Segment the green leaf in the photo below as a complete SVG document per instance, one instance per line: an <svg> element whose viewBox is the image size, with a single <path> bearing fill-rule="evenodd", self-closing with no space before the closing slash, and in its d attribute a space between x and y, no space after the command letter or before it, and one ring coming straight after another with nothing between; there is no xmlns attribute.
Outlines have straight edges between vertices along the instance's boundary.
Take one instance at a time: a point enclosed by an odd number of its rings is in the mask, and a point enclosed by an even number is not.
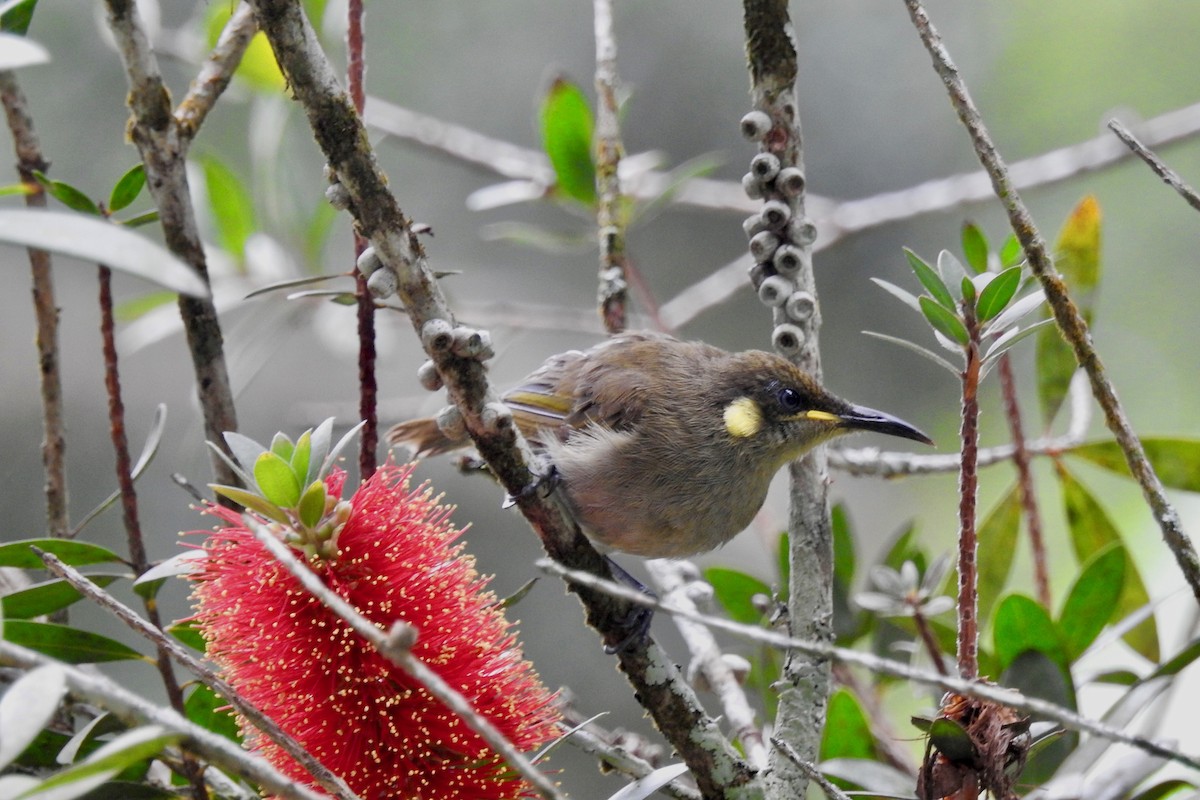
<svg viewBox="0 0 1200 800"><path fill-rule="evenodd" d="M61 609L68 607L82 598L78 590L62 579L54 579L32 585L4 596L4 616L8 619L28 619L38 616L50 614ZM95 574L86 576L88 580L100 587L105 587L124 575Z"/></svg>
<svg viewBox="0 0 1200 800"><path fill-rule="evenodd" d="M61 661L73 664L94 663L124 660L146 660L142 654L119 642L92 632L63 625L22 620L7 620L4 626L4 639L18 645L29 648Z"/></svg>
<svg viewBox="0 0 1200 800"><path fill-rule="evenodd" d="M717 567L712 567L704 570L705 580L713 586L716 598L732 620L745 624L758 624L762 620L763 612L753 604L754 595L771 596L771 588L759 579L736 570Z"/></svg>
<svg viewBox="0 0 1200 800"><path fill-rule="evenodd" d="M254 465L254 476L263 497L269 502L284 509L295 508L299 501L301 493L301 486L298 478L288 462L274 452L266 452L259 456Z"/></svg>
<svg viewBox="0 0 1200 800"><path fill-rule="evenodd" d="M543 146L555 172L557 190L567 198L591 206L596 203L595 170L592 153L593 117L587 98L579 87L561 78L556 78L541 103L540 121Z"/></svg>
<svg viewBox="0 0 1200 800"><path fill-rule="evenodd" d="M844 505L839 503L833 507L831 517L833 541L834 565L833 604L835 638L839 643L848 644L862 634L869 618L851 604L851 595L856 567L856 557L853 537Z"/></svg>
<svg viewBox="0 0 1200 800"><path fill-rule="evenodd" d="M128 228L136 228L157 222L159 218L158 210L152 210L125 220L120 221L122 225Z"/></svg>
<svg viewBox="0 0 1200 800"><path fill-rule="evenodd" d="M1028 650L1034 650L1044 654L1065 669L1068 664L1064 643L1060 632L1047 611L1033 599L1019 594L1009 594L998 604L993 623L993 638L995 654L1002 670L1006 670L1017 656Z"/></svg>
<svg viewBox="0 0 1200 800"><path fill-rule="evenodd" d="M108 206L109 212L116 212L129 206L140 194L145 184L145 175L144 164L138 163L126 172L115 184L110 195Z"/></svg>
<svg viewBox="0 0 1200 800"><path fill-rule="evenodd" d="M7 33L23 36L26 34L37 4L37 0L10 0L0 6L0 31Z"/></svg>
<svg viewBox="0 0 1200 800"><path fill-rule="evenodd" d="M0 241L64 254L92 265L99 263L158 284L174 291L198 297L208 297L210 293L206 284L193 269L163 247L124 227L88 215L65 211L7 208L0 210Z"/></svg>
<svg viewBox="0 0 1200 800"><path fill-rule="evenodd" d="M114 313L119 322L130 322L138 319L156 309L176 301L178 297L178 293L166 291L159 291L155 292L149 292L122 302L117 305Z"/></svg>
<svg viewBox="0 0 1200 800"><path fill-rule="evenodd" d="M206 643L199 629L194 622L189 622L178 623L167 627L166 632L185 645L200 653L204 653L206 649Z"/></svg>
<svg viewBox="0 0 1200 800"><path fill-rule="evenodd" d="M277 63L268 41L260 31L253 36L239 62L234 76L254 90L277 95L286 89L286 81ZM216 43L222 31L232 15L235 5L226 3L212 3L207 6L205 21L205 31L208 49L211 49ZM309 19L313 20L316 27L320 27L321 15L309 14Z"/></svg>
<svg viewBox="0 0 1200 800"><path fill-rule="evenodd" d="M1162 483L1167 487L1200 493L1200 439L1180 437L1155 437L1141 439L1146 455ZM1115 441L1109 440L1084 444L1070 451L1071 455L1078 456L1109 470L1126 476L1130 474L1124 453Z"/></svg>
<svg viewBox="0 0 1200 800"><path fill-rule="evenodd" d="M1100 549L1086 562L1069 592L1059 616L1058 624L1066 645L1067 656L1070 662L1076 661L1092 643L1115 613L1124 582L1124 574L1128 557L1120 543L1113 542Z"/></svg>
<svg viewBox="0 0 1200 800"><path fill-rule="evenodd" d="M820 759L824 761L833 758L853 758L872 759L876 758L875 740L867 717L854 694L844 688L838 690L830 697L826 714L826 722L820 748Z"/></svg>
<svg viewBox="0 0 1200 800"><path fill-rule="evenodd" d="M953 311L955 307L955 301L946 285L934 269L914 252L908 248L902 248L912 270L922 285L938 303L946 309Z"/></svg>
<svg viewBox="0 0 1200 800"><path fill-rule="evenodd" d="M203 172L217 240L222 249L234 256L240 262L244 258L246 241L257 229L253 202L239 175L212 154L206 154L199 159Z"/></svg>
<svg viewBox="0 0 1200 800"><path fill-rule="evenodd" d="M985 322L997 316L1008 304L1012 299L1021 283L1021 267L1011 267L998 274L980 293L976 307L979 320Z"/></svg>
<svg viewBox="0 0 1200 800"><path fill-rule="evenodd" d="M33 742L44 727L53 719L60 701L66 692L66 682L64 670L59 665L46 665L33 670L21 676L11 684L0 701L0 729L4 732L0 739L0 769L7 767Z"/></svg>
<svg viewBox="0 0 1200 800"><path fill-rule="evenodd" d="M863 334L877 339L901 346L926 358L956 376L962 371L940 355L920 345L901 338L871 331L862 331Z"/></svg>
<svg viewBox="0 0 1200 800"><path fill-rule="evenodd" d="M1136 795L1130 800L1163 800L1183 790L1196 789L1195 784L1182 779L1170 779L1151 786Z"/></svg>
<svg viewBox="0 0 1200 800"><path fill-rule="evenodd" d="M214 484L210 484L209 488L219 495L223 496L268 519L287 525L291 522L286 513L278 506L256 493L236 487Z"/></svg>
<svg viewBox="0 0 1200 800"><path fill-rule="evenodd" d="M184 703L184 714L187 719L205 729L218 734L236 743L241 743L236 717L229 707L229 702L204 684L196 684Z"/></svg>
<svg viewBox="0 0 1200 800"><path fill-rule="evenodd" d="M274 435L270 446L270 450L284 460L290 463L295 446L293 442L283 432L279 432Z"/></svg>
<svg viewBox="0 0 1200 800"><path fill-rule="evenodd" d="M1004 243L1000 251L1000 262L1002 268L1008 268L1019 264L1024 261L1024 254L1020 243L1015 234L1010 234Z"/></svg>
<svg viewBox="0 0 1200 800"><path fill-rule="evenodd" d="M46 190L49 194L72 210L92 215L99 215L100 211L96 203L81 190L68 183L51 179L41 172L35 170L33 174L35 178Z"/></svg>
<svg viewBox="0 0 1200 800"><path fill-rule="evenodd" d="M834 547L834 579L849 587L853 582L855 573L856 561L853 539L845 506L840 502L833 506L831 513L831 523Z"/></svg>
<svg viewBox="0 0 1200 800"><path fill-rule="evenodd" d="M1020 489L1015 483L1004 496L984 517L978 528L978 545L980 552L986 553L988 557L978 559L978 615L980 620L989 620L992 608L1006 587L1016 550L1021 518Z"/></svg>
<svg viewBox="0 0 1200 800"><path fill-rule="evenodd" d="M972 222L965 222L962 228L962 250L968 267L977 274L988 270L988 243L980 228Z"/></svg>
<svg viewBox="0 0 1200 800"><path fill-rule="evenodd" d="M925 296L921 296L919 300L923 314L931 325L938 331L948 338L964 346L969 343L969 335L962 321L954 313Z"/></svg>
<svg viewBox="0 0 1200 800"><path fill-rule="evenodd" d="M0 545L0 567L15 567L25 569L37 569L44 568L44 564L39 556L30 548L35 547L56 556L65 563L71 566L81 566L100 563L123 562L119 556L106 548L88 542L59 539L40 538L21 540Z"/></svg>
<svg viewBox="0 0 1200 800"><path fill-rule="evenodd" d="M1075 304L1088 324L1093 322L1096 293L1101 275L1100 253L1101 241L1101 214L1099 206L1094 197L1088 195L1077 205L1061 230L1055 249L1055 266L1061 274ZM1071 348L1056 331L1046 330L1039 335L1037 342L1037 362L1038 395L1046 426L1052 422L1066 396L1071 378L1078 366Z"/></svg>
<svg viewBox="0 0 1200 800"><path fill-rule="evenodd" d="M1085 562L1107 545L1115 542L1121 544L1126 556L1123 589L1115 611L1119 616L1127 616L1149 603L1149 596L1144 583L1123 542L1119 531L1089 490L1064 467L1059 464L1058 475L1062 490L1064 506L1075 554L1081 563ZM1124 641L1137 652L1153 662L1158 663L1160 650L1155 619L1152 615L1124 635Z"/></svg>
<svg viewBox="0 0 1200 800"><path fill-rule="evenodd" d="M917 296L899 287L892 283L882 279L872 277L870 280L893 296L918 313L920 313L920 307Z"/></svg>
<svg viewBox="0 0 1200 800"><path fill-rule="evenodd" d="M971 279L964 277L961 281L961 290L964 303L969 307L975 307L977 294L975 284Z"/></svg>
<svg viewBox="0 0 1200 800"><path fill-rule="evenodd" d="M1027 650L1018 655L1000 677L1000 684L1016 689L1026 695L1043 699L1074 711L1077 705L1075 688L1069 670L1056 659L1038 650ZM1048 780L1079 743L1079 734L1068 730L1031 751L1021 776L1022 784L1037 785Z"/></svg>
<svg viewBox="0 0 1200 800"><path fill-rule="evenodd" d="M320 480L316 480L307 487L301 497L298 504L298 514L302 524L311 528L316 526L324 516L326 505L326 490L324 482Z"/></svg>
<svg viewBox="0 0 1200 800"><path fill-rule="evenodd" d="M929 733L931 743L950 760L956 762L971 762L977 759L978 754L970 736L964 727L954 720L946 718L936 718L931 723Z"/></svg>
<svg viewBox="0 0 1200 800"><path fill-rule="evenodd" d="M309 471L311 456L311 431L306 430L298 438L295 444L289 461L293 471L302 483L309 483L306 479Z"/></svg>
<svg viewBox="0 0 1200 800"><path fill-rule="evenodd" d="M183 737L179 734L171 733L158 726L146 726L128 731L97 750L82 762L50 776L37 787L38 793L54 790L51 796L58 800L77 797L91 791L127 768L151 758Z"/></svg>

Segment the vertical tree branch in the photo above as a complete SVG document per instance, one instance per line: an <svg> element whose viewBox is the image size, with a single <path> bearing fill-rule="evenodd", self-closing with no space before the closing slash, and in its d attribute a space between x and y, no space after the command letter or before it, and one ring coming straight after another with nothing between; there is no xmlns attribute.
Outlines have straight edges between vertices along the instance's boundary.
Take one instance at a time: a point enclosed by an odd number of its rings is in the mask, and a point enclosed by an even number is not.
<svg viewBox="0 0 1200 800"><path fill-rule="evenodd" d="M1047 557L1035 492L1030 459L1024 436L1020 408L1009 354L1001 356L998 366L1005 412L1013 444L1013 462L1017 473L1018 489L1030 540L1034 570L1035 586L1038 602L1049 610L1052 600Z"/></svg>
<svg viewBox="0 0 1200 800"><path fill-rule="evenodd" d="M787 230L798 261L792 278L795 296L805 294L807 314L802 320L788 315L784 306L775 306L773 339L777 348L819 381L822 375L817 336L821 320L812 268L812 228L805 215L802 140L795 86L797 65L786 0L743 0L744 20L754 109L768 115L770 126L760 140L760 151L777 157L781 168L795 170L799 180L793 190L774 199L787 203L791 221ZM832 642L832 534L826 485L828 474L824 448L818 448L790 466L791 487L790 536L790 587L786 622L791 636L822 642ZM831 681L829 662L792 650L787 654L783 670L776 723L776 735L792 745L803 761L817 761ZM801 797L806 791L807 775L776 747L770 753L768 791L772 797Z"/></svg>
<svg viewBox="0 0 1200 800"><path fill-rule="evenodd" d="M1143 446L1126 415L1092 341L1087 323L1071 299L1044 241L1013 184L1010 174L942 41L919 0L905 0L908 11L959 116L971 137L975 151L1008 215L1011 226L1044 290L1060 331L1072 347L1078 362L1087 374L1094 396L1104 412L1106 423L1124 454L1131 473L1138 483L1167 544L1195 597L1200 601L1200 557L1183 526L1177 511L1167 498L1162 484L1146 457Z"/></svg>
<svg viewBox="0 0 1200 800"><path fill-rule="evenodd" d="M600 315L605 329L610 334L620 333L626 326L627 270L626 239L621 190L618 174L619 164L624 152L619 128L617 90L618 82L616 60L617 52L611 0L594 0L594 21L597 64L595 78L597 101L595 156L598 201L597 212L599 250L599 279L598 298Z"/></svg>
<svg viewBox="0 0 1200 800"><path fill-rule="evenodd" d="M360 434L359 468L361 480L366 481L377 469L376 451L378 446L377 394L375 324L375 304L365 276L356 267L355 272L357 324L359 343L358 371L359 385L359 415L364 424ZM362 117L365 101L365 41L363 25L364 17L363 0L349 0L347 41L348 49L347 81L350 98L358 115ZM354 233L354 251L356 260L367 247L367 242L356 229Z"/></svg>
<svg viewBox="0 0 1200 800"><path fill-rule="evenodd" d="M99 290L100 322L105 378L105 386L108 399L111 438L114 448L116 473L121 497L123 522L125 527L130 558L135 574L142 575L149 566L139 521L137 499L125 426L124 408L120 385L111 288L111 269L100 264L99 269ZM183 696L166 650L160 646L157 650L157 666L172 708L181 715L185 715ZM182 771L190 784L194 800L207 800L208 796L204 783L200 766L194 757L185 752L181 760ZM155 599L147 596L145 604L150 623L158 629L162 627Z"/></svg>
<svg viewBox="0 0 1200 800"><path fill-rule="evenodd" d="M56 306L50 256L47 251L30 248L28 252L32 276L32 290L36 322L36 340L42 401L43 429L42 453L48 532L51 537L68 537L70 528L65 463L62 387L58 361L58 310ZM48 169L25 98L13 71L0 70L0 99L3 103L9 128L13 137L19 175L22 182L36 188L24 199L28 207L45 207L47 198L32 173Z"/></svg>
<svg viewBox="0 0 1200 800"><path fill-rule="evenodd" d="M957 651L959 673L964 678L971 679L978 676L978 590L976 513L978 478L977 467L978 445L978 419L979 415L978 392L981 369L979 345L979 327L973 309L967 308L965 318L969 341L965 351L966 364L962 373L961 447L959 521L958 598L958 628Z"/></svg>
<svg viewBox="0 0 1200 800"><path fill-rule="evenodd" d="M189 137L173 116L168 93L144 31L133 0L106 0L109 26L116 39L130 85L128 101L134 117L128 131L145 164L148 187L156 203L167 247L208 282L206 261L190 199L185 162ZM236 412L227 370L221 329L213 300L180 296L178 303L193 364L206 438L225 449L222 433L237 429ZM211 461L217 483L239 485L237 475L214 453Z"/></svg>

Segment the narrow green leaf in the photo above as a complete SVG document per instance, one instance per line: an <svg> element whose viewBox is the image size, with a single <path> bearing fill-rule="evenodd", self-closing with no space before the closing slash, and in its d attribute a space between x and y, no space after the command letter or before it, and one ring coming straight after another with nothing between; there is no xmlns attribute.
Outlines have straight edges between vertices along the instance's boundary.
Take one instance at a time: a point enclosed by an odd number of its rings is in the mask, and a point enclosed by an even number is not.
<svg viewBox="0 0 1200 800"><path fill-rule="evenodd" d="M831 513L831 522L834 546L834 579L850 586L853 582L855 573L856 559L853 537L851 533L849 521L844 504L838 503L833 506Z"/></svg>
<svg viewBox="0 0 1200 800"><path fill-rule="evenodd" d="M821 761L833 758L851 758L874 759L877 755L868 718L854 694L844 688L838 690L830 697L827 710L825 727L819 751Z"/></svg>
<svg viewBox="0 0 1200 800"><path fill-rule="evenodd" d="M298 478L288 462L274 452L267 452L259 456L254 465L254 475L263 497L269 502L281 508L295 508L300 500L301 486Z"/></svg>
<svg viewBox="0 0 1200 800"><path fill-rule="evenodd" d="M590 206L596 203L595 170L592 152L593 140L593 117L587 98L579 87L561 78L556 78L541 103L540 121L543 146L555 172L558 191L567 198Z"/></svg>
<svg viewBox="0 0 1200 800"><path fill-rule="evenodd" d="M1024 254L1020 242L1014 234L1010 234L1001 248L1000 253L1000 262L1002 268L1007 268L1022 263L1024 259Z"/></svg>
<svg viewBox="0 0 1200 800"><path fill-rule="evenodd" d="M717 567L712 567L704 570L704 579L713 586L716 598L732 619L743 624L757 624L762 620L763 612L753 604L754 595L771 596L771 590L769 586L757 578L736 570Z"/></svg>
<svg viewBox="0 0 1200 800"><path fill-rule="evenodd" d="M268 41L260 31L252 37L237 65L235 77L253 90L277 95L286 88L286 82L277 63ZM207 45L210 49L215 45L220 34L230 19L234 7L226 3L212 3L207 5L205 20L205 30ZM314 15L310 13L309 18L320 28L319 22L322 18L321 14ZM315 4L306 2L306 6Z"/></svg>
<svg viewBox="0 0 1200 800"><path fill-rule="evenodd" d="M1007 669L1016 657L1027 650L1034 650L1044 654L1065 668L1068 664L1064 643L1057 627L1046 610L1033 599L1019 594L1010 594L1000 601L995 612L993 626L993 640L995 653L1002 669Z"/></svg>
<svg viewBox="0 0 1200 800"><path fill-rule="evenodd" d="M872 277L870 280L896 298L915 311L921 313L920 307L917 296L899 287L892 283L882 279Z"/></svg>
<svg viewBox="0 0 1200 800"><path fill-rule="evenodd" d="M1200 493L1200 439L1180 437L1153 437L1141 439L1146 455L1162 483L1167 487ZM1084 444L1070 451L1071 455L1080 457L1111 471L1128 476L1130 472L1123 452L1115 441L1108 440Z"/></svg>
<svg viewBox="0 0 1200 800"><path fill-rule="evenodd" d="M206 284L192 268L161 246L121 225L113 224L89 215L65 211L8 208L0 210L0 241L64 254L80 260L92 268L99 263L158 284L171 290L197 297L208 297L210 293Z"/></svg>
<svg viewBox="0 0 1200 800"><path fill-rule="evenodd" d="M104 712L98 715L77 730L63 746L57 756L58 766L74 764L84 759L103 746L105 738L130 729L111 713Z"/></svg>
<svg viewBox="0 0 1200 800"><path fill-rule="evenodd" d="M38 788L39 793L54 790L53 797L57 799L77 797L97 787L126 768L155 756L168 746L178 741L182 735L168 732L158 726L147 726L131 730L119 736L99 749L82 762L59 772L43 781ZM65 788L71 786L78 791Z"/></svg>
<svg viewBox="0 0 1200 800"><path fill-rule="evenodd" d="M1091 492L1060 464L1058 471L1063 497L1064 506L1075 554L1081 563L1085 562L1106 546L1115 542L1121 544L1126 557L1124 576L1124 587L1117 605L1117 614L1122 617L1132 613L1149 603L1149 596L1144 583L1123 542L1119 531ZM1160 650L1155 618L1151 616L1122 637L1128 645L1152 662L1158 663Z"/></svg>
<svg viewBox="0 0 1200 800"><path fill-rule="evenodd" d="M911 268L921 284L942 307L952 311L955 307L955 300L946 285L934 269L914 252L908 248L902 248Z"/></svg>
<svg viewBox="0 0 1200 800"><path fill-rule="evenodd" d="M37 569L45 567L42 560L30 547L36 547L57 557L70 566L81 566L100 563L123 562L119 556L106 548L88 542L59 539L40 538L21 540L0 545L0 566L28 569Z"/></svg>
<svg viewBox="0 0 1200 800"><path fill-rule="evenodd" d="M213 484L208 486L217 494L228 498L263 517L285 525L290 524L290 520L282 509L259 494L236 487Z"/></svg>
<svg viewBox="0 0 1200 800"><path fill-rule="evenodd" d="M4 639L18 645L29 648L61 661L73 664L94 663L134 659L145 660L143 655L122 643L89 631L56 624L35 622L24 620L7 620L4 626Z"/></svg>
<svg viewBox="0 0 1200 800"><path fill-rule="evenodd" d="M82 598L78 590L62 579L53 579L32 585L4 596L4 616L8 619L30 619L37 616L46 615L70 606ZM107 586L117 579L128 576L105 574L93 574L86 576L88 580L100 587Z"/></svg>
<svg viewBox="0 0 1200 800"><path fill-rule="evenodd" d="M964 346L969 343L969 335L963 322L952 312L925 296L921 296L919 300L923 314L934 329L941 333L948 338Z"/></svg>
<svg viewBox="0 0 1200 800"><path fill-rule="evenodd" d="M128 228L135 228L158 222L159 215L156 209L121 221L122 225Z"/></svg>
<svg viewBox="0 0 1200 800"><path fill-rule="evenodd" d="M777 568L779 579L779 595L782 600L786 600L790 581L790 541L788 532L784 529L777 540L776 555ZM837 557L836 548L835 550L835 563ZM835 548L837 540L835 535Z"/></svg>
<svg viewBox="0 0 1200 800"><path fill-rule="evenodd" d="M329 453L332 437L332 431L334 420L333 416L324 420L313 430L310 438L311 446L311 451L309 459L309 466L303 482L306 486L321 477L322 467Z"/></svg>
<svg viewBox="0 0 1200 800"><path fill-rule="evenodd" d="M962 228L962 250L968 267L975 273L985 272L988 268L988 243L981 229L973 223L965 222Z"/></svg>
<svg viewBox="0 0 1200 800"><path fill-rule="evenodd" d="M507 609L515 606L523 600L529 593L539 580L535 577L530 579L513 593L503 598L498 602L498 606L503 609Z"/></svg>
<svg viewBox="0 0 1200 800"><path fill-rule="evenodd" d="M72 210L92 215L100 215L99 206L81 190L66 182L51 179L40 171L34 171L34 176L50 195Z"/></svg>
<svg viewBox="0 0 1200 800"><path fill-rule="evenodd" d="M980 551L988 556L978 560L978 580L977 584L979 619L990 620L992 608L1003 592L1006 586L1016 550L1021 518L1020 489L1015 483L999 502L987 514L978 527L978 546Z"/></svg>
<svg viewBox="0 0 1200 800"><path fill-rule="evenodd" d="M223 434L223 438L236 461L244 470L251 470L261 454L269 450L256 441L239 433L230 431Z"/></svg>
<svg viewBox="0 0 1200 800"><path fill-rule="evenodd" d="M976 307L979 320L985 322L995 317L1003 311L1015 294L1021 283L1021 267L1012 267L998 274L980 293Z"/></svg>
<svg viewBox="0 0 1200 800"><path fill-rule="evenodd" d="M116 183L111 191L108 206L108 211L114 213L128 207L140 194L145 184L145 175L144 164L138 163L126 172Z"/></svg>
<svg viewBox="0 0 1200 800"><path fill-rule="evenodd" d="M1092 324L1096 297L1101 275L1100 251L1101 243L1101 213L1096 198L1088 196L1079 203L1061 229L1055 249L1055 265L1061 274L1075 304L1088 324ZM1071 378L1076 370L1076 360L1070 347L1056 331L1046 330L1038 336L1036 361L1039 399L1046 426L1052 422L1066 396Z"/></svg>
<svg viewBox="0 0 1200 800"><path fill-rule="evenodd" d="M294 473L302 483L307 483L306 478L309 472L311 456L311 431L306 430L298 438L289 461Z"/></svg>
<svg viewBox="0 0 1200 800"><path fill-rule="evenodd" d="M977 295L975 284L971 279L964 277L961 281L961 290L964 304L971 308L975 307Z"/></svg>
<svg viewBox="0 0 1200 800"><path fill-rule="evenodd" d="M184 714L187 719L203 728L240 744L241 740L236 719L226 699L217 694L206 685L196 684L184 703Z"/></svg>
<svg viewBox="0 0 1200 800"><path fill-rule="evenodd" d="M301 497L298 504L298 514L302 524L311 528L316 526L324 515L326 506L326 490L324 482L320 480L316 480L307 487Z"/></svg>
<svg viewBox="0 0 1200 800"><path fill-rule="evenodd" d="M866 335L901 346L926 358L956 376L960 374L961 370L939 354L917 344L901 338L871 331L861 331Z"/></svg>
<svg viewBox="0 0 1200 800"><path fill-rule="evenodd" d="M0 730L4 731L0 739L0 769L7 767L35 740L41 731L55 715L59 702L66 693L65 673L59 665L47 665L33 670L21 676L11 684L0 701Z"/></svg>
<svg viewBox="0 0 1200 800"><path fill-rule="evenodd" d="M0 6L0 31L21 36L26 34L37 4L37 0L10 0Z"/></svg>
<svg viewBox="0 0 1200 800"><path fill-rule="evenodd" d="M185 645L200 653L204 653L206 649L206 644L202 634L194 622L190 622L178 623L167 627L166 632Z"/></svg>
<svg viewBox="0 0 1200 800"><path fill-rule="evenodd" d="M281 432L277 432L272 439L270 450L284 460L290 463L295 445L287 435Z"/></svg>
<svg viewBox="0 0 1200 800"><path fill-rule="evenodd" d="M1131 800L1163 800L1182 791L1196 788L1195 784L1186 780L1176 778L1163 781L1152 786L1135 795Z"/></svg>
<svg viewBox="0 0 1200 800"><path fill-rule="evenodd" d="M1100 549L1085 563L1070 590L1059 615L1058 624L1064 639L1069 661L1073 663L1092 643L1115 613L1124 582L1124 574L1128 557L1120 543L1113 542Z"/></svg>
<svg viewBox="0 0 1200 800"><path fill-rule="evenodd" d="M203 172L217 240L222 249L231 254L240 262L245 255L245 245L250 235L257 230L254 205L249 193L238 174L213 155L207 154L199 159Z"/></svg>
<svg viewBox="0 0 1200 800"><path fill-rule="evenodd" d="M28 196L37 192L30 184L21 183L0 186L0 197L7 196Z"/></svg>

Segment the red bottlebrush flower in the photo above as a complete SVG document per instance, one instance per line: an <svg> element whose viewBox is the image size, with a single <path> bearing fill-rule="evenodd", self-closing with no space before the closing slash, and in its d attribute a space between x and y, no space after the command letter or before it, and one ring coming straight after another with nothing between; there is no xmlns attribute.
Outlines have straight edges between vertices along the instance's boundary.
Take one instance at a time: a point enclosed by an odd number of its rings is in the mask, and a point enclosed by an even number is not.
<svg viewBox="0 0 1200 800"><path fill-rule="evenodd" d="M400 798L481 800L527 796L528 790L473 731L399 668L390 663L303 588L254 537L238 514L215 506L209 510L228 524L211 535L199 572L193 574L196 621L207 641L208 653L237 691L267 714L366 800ZM420 635L412 652L465 696L521 750L533 750L554 738L556 717L549 694L516 645L514 635L470 557L454 542L461 532L449 523L450 508L440 505L427 487L410 490L411 468L388 464L358 490L337 518L346 520L333 540L335 555L307 560L329 587L385 630L398 618L416 626ZM269 740L245 726L248 745L293 779L316 786L307 772ZM335 472L325 481L330 498L339 498L345 473Z"/></svg>

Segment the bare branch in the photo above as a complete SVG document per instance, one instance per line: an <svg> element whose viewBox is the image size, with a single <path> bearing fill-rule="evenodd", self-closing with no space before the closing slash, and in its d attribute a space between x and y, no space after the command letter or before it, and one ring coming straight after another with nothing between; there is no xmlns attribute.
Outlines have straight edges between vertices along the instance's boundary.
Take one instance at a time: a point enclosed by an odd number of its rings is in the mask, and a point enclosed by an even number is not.
<svg viewBox="0 0 1200 800"><path fill-rule="evenodd" d="M595 152L597 200L597 232L599 243L599 283L598 296L601 317L606 331L611 334L622 332L626 326L627 268L625 227L622 209L622 194L618 171L624 152L618 120L618 80L616 62L617 51L611 0L594 0L594 22L596 46L596 64L595 82L598 98L596 119Z"/></svg>
<svg viewBox="0 0 1200 800"><path fill-rule="evenodd" d="M1163 181L1176 190L1188 203L1193 209L1200 210L1200 195L1186 183L1182 179L1175 171L1170 168L1154 153L1138 140L1136 136L1130 131L1117 119L1113 119L1108 122L1108 126L1132 152L1144 161Z"/></svg>
<svg viewBox="0 0 1200 800"><path fill-rule="evenodd" d="M257 29L252 10L247 2L243 0L237 6L222 31L213 49L208 55L187 93L173 113L182 138L189 139L194 137L218 99L227 87Z"/></svg>

